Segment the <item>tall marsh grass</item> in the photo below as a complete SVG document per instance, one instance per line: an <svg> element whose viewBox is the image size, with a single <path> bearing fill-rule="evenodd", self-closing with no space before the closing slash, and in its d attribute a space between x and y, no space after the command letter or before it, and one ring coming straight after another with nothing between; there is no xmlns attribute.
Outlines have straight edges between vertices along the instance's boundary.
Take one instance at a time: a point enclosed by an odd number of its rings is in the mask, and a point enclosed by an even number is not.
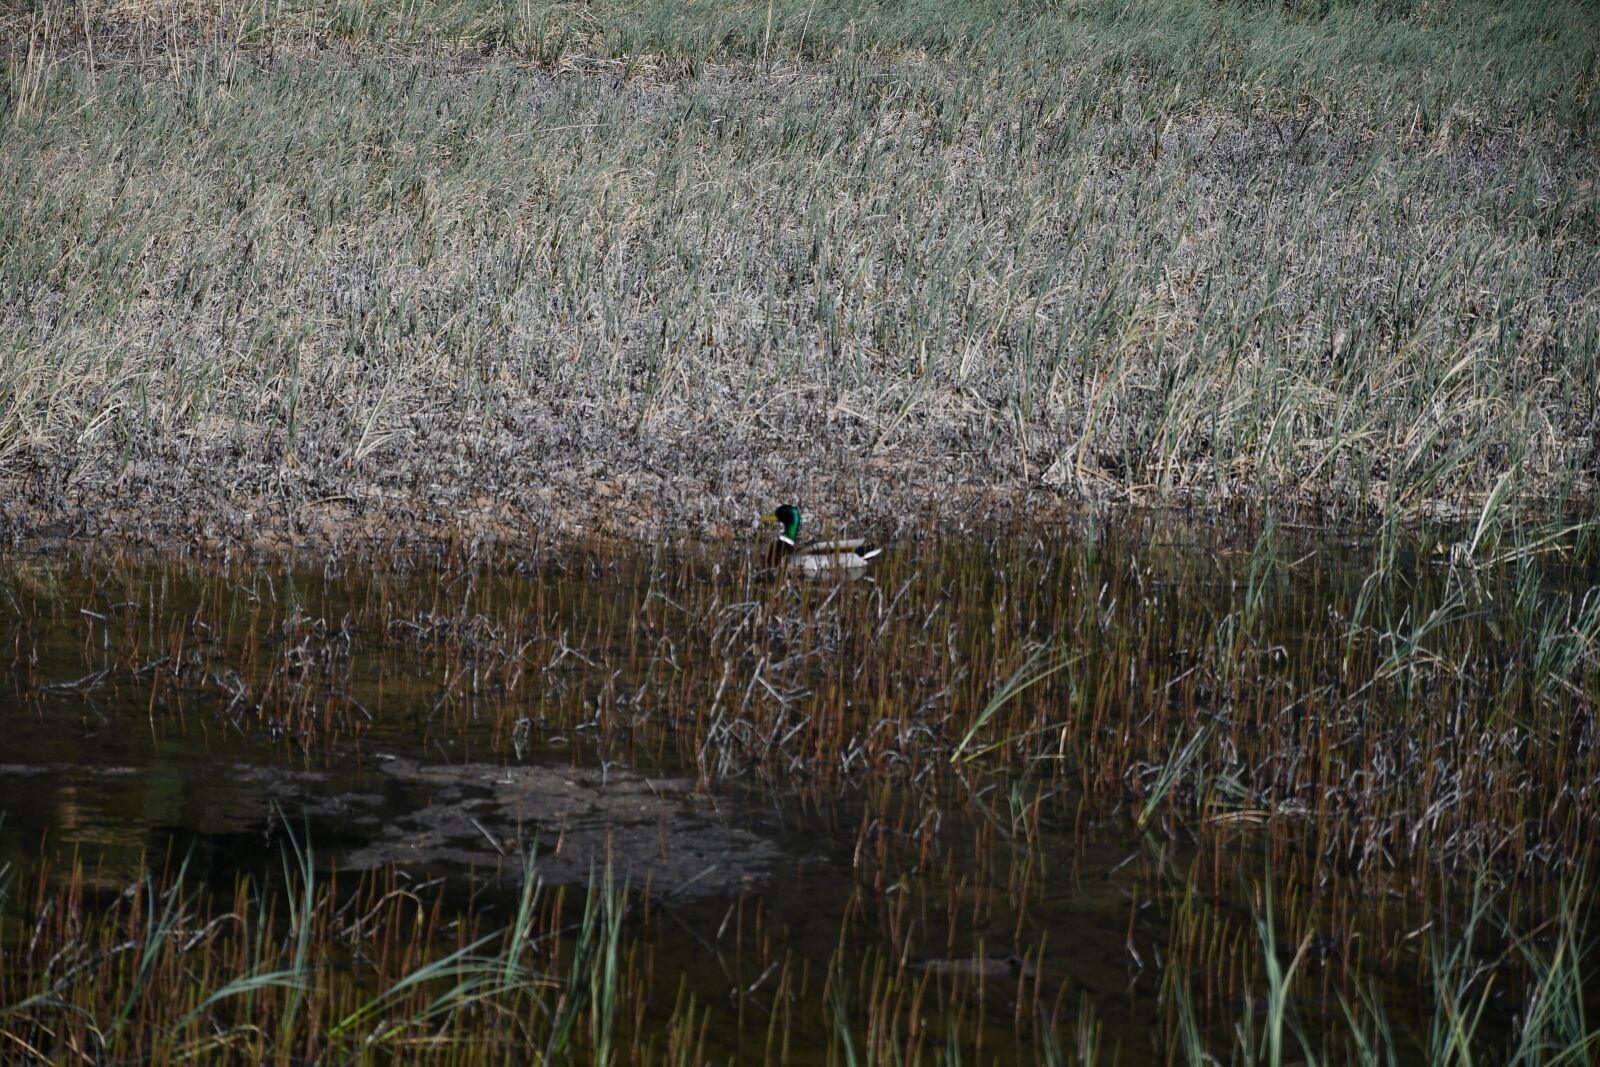
<svg viewBox="0 0 1600 1067"><path fill-rule="evenodd" d="M1316 993L1305 991L1309 938L1291 949L1280 944L1272 911L1270 883L1262 895L1255 921L1262 964L1261 998L1247 1000L1231 1034L1203 1035L1197 1023L1182 973L1168 975L1182 1059L1193 1067L1222 1063L1271 1067L1287 1063L1351 1063L1369 1067L1407 1062L1438 1065L1489 1061L1510 1064L1577 1064L1590 1062L1600 1047L1600 1033L1588 1020L1592 997L1584 976L1593 970L1592 905L1588 888L1579 880L1562 886L1559 909L1548 924L1524 931L1499 908L1500 895L1480 881L1473 885L1464 917L1452 917L1448 904L1441 904L1424 929L1428 946L1427 1026L1417 1033L1407 1033L1386 1017L1380 992L1364 986L1351 996L1339 994L1336 1021L1314 1020L1306 1007L1317 1004ZM1486 1009L1509 963L1524 955L1529 977L1525 1011L1511 1032L1490 1034Z"/></svg>
<svg viewBox="0 0 1600 1067"><path fill-rule="evenodd" d="M186 502L240 535L281 502L351 501L377 515L419 499L436 514L598 519L638 509L698 525L727 521L774 495L845 495L878 512L991 483L1099 499L1266 499L1339 513L1479 513L1498 499L1578 507L1600 473L1600 218L1595 209L1596 18L1592 6L1459 3L812 4L753 4L331 3L77 5L44 0L3 18L0 157L12 178L0 196L0 467L47 513L109 499Z"/></svg>

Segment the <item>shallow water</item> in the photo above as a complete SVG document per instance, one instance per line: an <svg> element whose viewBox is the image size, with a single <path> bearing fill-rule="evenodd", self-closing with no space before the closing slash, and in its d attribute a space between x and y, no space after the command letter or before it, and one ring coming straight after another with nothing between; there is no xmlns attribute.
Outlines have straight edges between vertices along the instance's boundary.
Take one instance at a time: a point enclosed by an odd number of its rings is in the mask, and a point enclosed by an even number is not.
<svg viewBox="0 0 1600 1067"><path fill-rule="evenodd" d="M1304 946L1296 1004L1312 1034L1334 1026L1352 981L1379 995L1400 1033L1421 1035L1432 1010L1423 929L1489 871L1515 891L1505 910L1536 924L1561 878L1592 860L1595 833L1559 811L1530 818L1526 799L1555 766L1571 788L1595 789L1592 712L1599 687L1583 609L1592 575L1573 565L1465 570L1424 540L1394 548L1318 531L1237 531L1152 519L1008 539L897 543L866 581L805 583L766 575L752 547L593 548L510 560L342 561L317 570L31 553L6 560L0 604L12 632L0 693L0 862L16 876L81 860L86 883L113 892L182 855L207 886L280 879L286 836L304 836L322 872L395 871L409 885L437 879L490 914L510 908L530 849L546 884L580 891L606 866L636 894L628 941L647 963L633 1030L664 1033L686 991L704 1011L705 1058L816 1063L841 1054L838 1017L821 988L834 975L859 1046L1005 1062L1096 1035L1103 1061L1140 1062L1174 1048L1173 974L1189 989L1205 1041L1225 1051L1241 1013L1259 1011L1263 958L1257 923L1270 906L1284 964ZM1521 766L1517 833L1493 837L1504 797L1465 793L1489 771ZM1499 1041L1520 1002L1511 962L1500 960L1481 1041ZM1504 716L1520 724L1520 751L1468 750ZM1578 723L1559 740L1539 735L1550 722ZM26 918L14 908L4 937L21 937ZM1552 634L1538 660L1528 634Z"/></svg>

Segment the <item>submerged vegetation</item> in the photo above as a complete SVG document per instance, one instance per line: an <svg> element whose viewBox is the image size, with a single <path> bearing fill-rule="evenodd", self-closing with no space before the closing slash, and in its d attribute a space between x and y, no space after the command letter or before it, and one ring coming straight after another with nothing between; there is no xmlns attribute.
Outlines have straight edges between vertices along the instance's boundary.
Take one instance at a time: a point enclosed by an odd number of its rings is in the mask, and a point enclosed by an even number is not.
<svg viewBox="0 0 1600 1067"><path fill-rule="evenodd" d="M33 868L4 911L4 1030L38 1048L95 1047L122 1012L174 1058L214 1042L245 1058L457 1054L469 1060L560 1047L615 1062L909 1062L1080 1061L1399 1062L1582 1062L1596 1042L1591 916L1600 793L1600 610L1590 532L1546 552L1502 543L1512 561L1483 565L1404 537L1376 552L1265 526L1252 538L1157 522L1063 527L1066 538L947 541L885 553L869 580L808 582L773 575L760 548L543 551L509 562L463 554L417 571L403 560L334 562L321 571L17 558L0 598L19 629L9 680L14 751L45 761L65 743L85 763L49 802L12 789L0 802L33 826L60 825L53 847L102 856ZM601 794L636 774L664 796L686 782L778 849L700 852L696 868L741 865L742 887L685 895L687 879L613 878L641 834L602 846L548 807L511 816L447 793L474 872L451 867L428 802L447 779L392 770L409 752L463 767L489 795L511 787L511 768L555 761ZM173 751L135 809L151 813L116 847L93 797L128 787L94 769L146 733L168 748L201 732L208 756L282 767L220 794ZM120 873L179 868L184 837L163 829L217 804L187 876ZM644 851L692 847L652 808ZM274 1030L261 1023L302 1002L303 1026ZM377 792L401 835L368 825ZM6 823L14 856L36 850L32 833Z"/></svg>
<svg viewBox="0 0 1600 1067"><path fill-rule="evenodd" d="M1492 498L1567 514L1591 509L1600 468L1600 196L1596 195L1600 17L1587 2L1511 5L1479 0L1088 0L1082 3L628 3L131 0L33 0L0 15L0 160L13 179L0 194L0 460L14 529L70 528L253 545L469 530L514 539L528 528L724 531L780 499L831 500L865 518L992 505L996 499L1265 501L1340 516L1471 514Z"/></svg>

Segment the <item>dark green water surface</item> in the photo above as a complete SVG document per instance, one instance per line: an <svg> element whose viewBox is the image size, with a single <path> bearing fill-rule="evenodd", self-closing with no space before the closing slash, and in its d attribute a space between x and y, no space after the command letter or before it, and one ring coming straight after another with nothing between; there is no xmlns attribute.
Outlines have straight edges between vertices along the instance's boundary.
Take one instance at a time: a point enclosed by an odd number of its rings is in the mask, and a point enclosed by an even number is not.
<svg viewBox="0 0 1600 1067"><path fill-rule="evenodd" d="M706 1058L727 1062L843 1062L838 1011L822 993L826 975L839 975L858 1055L880 1026L926 1061L1014 1062L1097 1043L1100 1062L1141 1063L1178 1055L1176 989L1192 1004L1203 1043L1227 1057L1242 1017L1264 1011L1267 923L1283 966L1302 950L1292 1002L1313 1046L1344 1049L1341 999L1380 1001L1402 1059L1426 1061L1437 1004L1434 948L1475 889L1501 894L1497 913L1521 930L1548 920L1560 890L1592 869L1597 781L1593 714L1600 691L1593 568L1571 547L1474 565L1448 537L1409 540L1141 519L1019 536L936 541L903 532L866 579L802 583L764 573L759 546L610 546L491 559L364 560L301 568L32 550L0 561L0 864L13 888L47 865L111 894L183 856L199 882L222 892L242 875L273 884L290 834L306 837L322 873L394 872L410 885L437 879L490 913L510 907L530 848L547 885L581 893L606 862L636 900L627 935L654 963L641 1026L663 1025L685 989L708 1008ZM1485 1011L1478 1046L1502 1049L1524 1005L1527 975L1500 935L1480 934ZM15 892L0 920L5 939L27 935ZM787 958L798 978L778 997L773 964ZM778 999L794 1004L774 1045Z"/></svg>

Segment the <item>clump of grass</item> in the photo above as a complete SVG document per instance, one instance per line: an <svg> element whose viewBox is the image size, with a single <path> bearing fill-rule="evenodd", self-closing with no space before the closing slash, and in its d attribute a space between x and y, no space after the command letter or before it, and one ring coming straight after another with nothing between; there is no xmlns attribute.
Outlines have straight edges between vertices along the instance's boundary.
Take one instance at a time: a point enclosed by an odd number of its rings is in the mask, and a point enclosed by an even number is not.
<svg viewBox="0 0 1600 1067"><path fill-rule="evenodd" d="M149 877L107 900L95 900L79 865L58 880L43 872L28 909L0 942L0 1023L12 1048L45 1062L73 1052L102 1056L133 1046L152 1062L180 1062L199 1056L236 1059L412 1057L448 1050L470 1062L510 1046L534 1048L547 1035L561 1034L567 1056L611 1059L618 1002L636 978L618 967L617 949L623 905L622 896L596 884L585 914L605 914L605 950L597 961L583 948L592 942L589 918L582 925L569 976L556 978L550 966L562 951L561 911L541 897L536 865L528 859L511 925L486 932L474 910L451 916L442 893L413 890L390 871L345 893L315 873L309 840L291 835L285 851L286 883L240 879L229 898L190 887L187 861L165 878ZM588 1027L576 1041L567 1033L574 1018Z"/></svg>
<svg viewBox="0 0 1600 1067"><path fill-rule="evenodd" d="M1329 1058L1352 1053L1355 1058L1336 1061L1375 1065L1411 1061L1433 1064L1476 1062L1491 1056L1496 1062L1549 1064L1586 1062L1600 1043L1600 1035L1588 1022L1582 974L1589 941L1587 891L1581 880L1562 885L1560 908L1547 929L1523 931L1495 908L1500 896L1480 880L1474 883L1465 920L1452 924L1447 907L1426 924L1432 994L1430 1020L1415 1049L1397 1036L1374 989L1363 987L1355 999L1339 998L1348 1041L1333 1046L1334 1035L1323 1034L1319 1042L1304 1011L1296 1009L1295 981L1303 972L1309 938L1300 941L1287 968L1282 963L1268 888L1255 921L1261 951L1264 1018L1257 1027L1253 997L1230 1036L1216 1035L1208 1041L1198 1028L1182 973L1170 973L1170 991L1185 1060L1194 1065L1215 1063L1226 1045L1228 1063L1275 1065L1290 1062L1335 1062ZM1496 979L1506 974L1507 957L1484 959L1482 945L1489 935L1511 955L1537 941L1551 948L1528 955L1530 983L1526 994L1527 1015L1496 1042L1484 1020Z"/></svg>

